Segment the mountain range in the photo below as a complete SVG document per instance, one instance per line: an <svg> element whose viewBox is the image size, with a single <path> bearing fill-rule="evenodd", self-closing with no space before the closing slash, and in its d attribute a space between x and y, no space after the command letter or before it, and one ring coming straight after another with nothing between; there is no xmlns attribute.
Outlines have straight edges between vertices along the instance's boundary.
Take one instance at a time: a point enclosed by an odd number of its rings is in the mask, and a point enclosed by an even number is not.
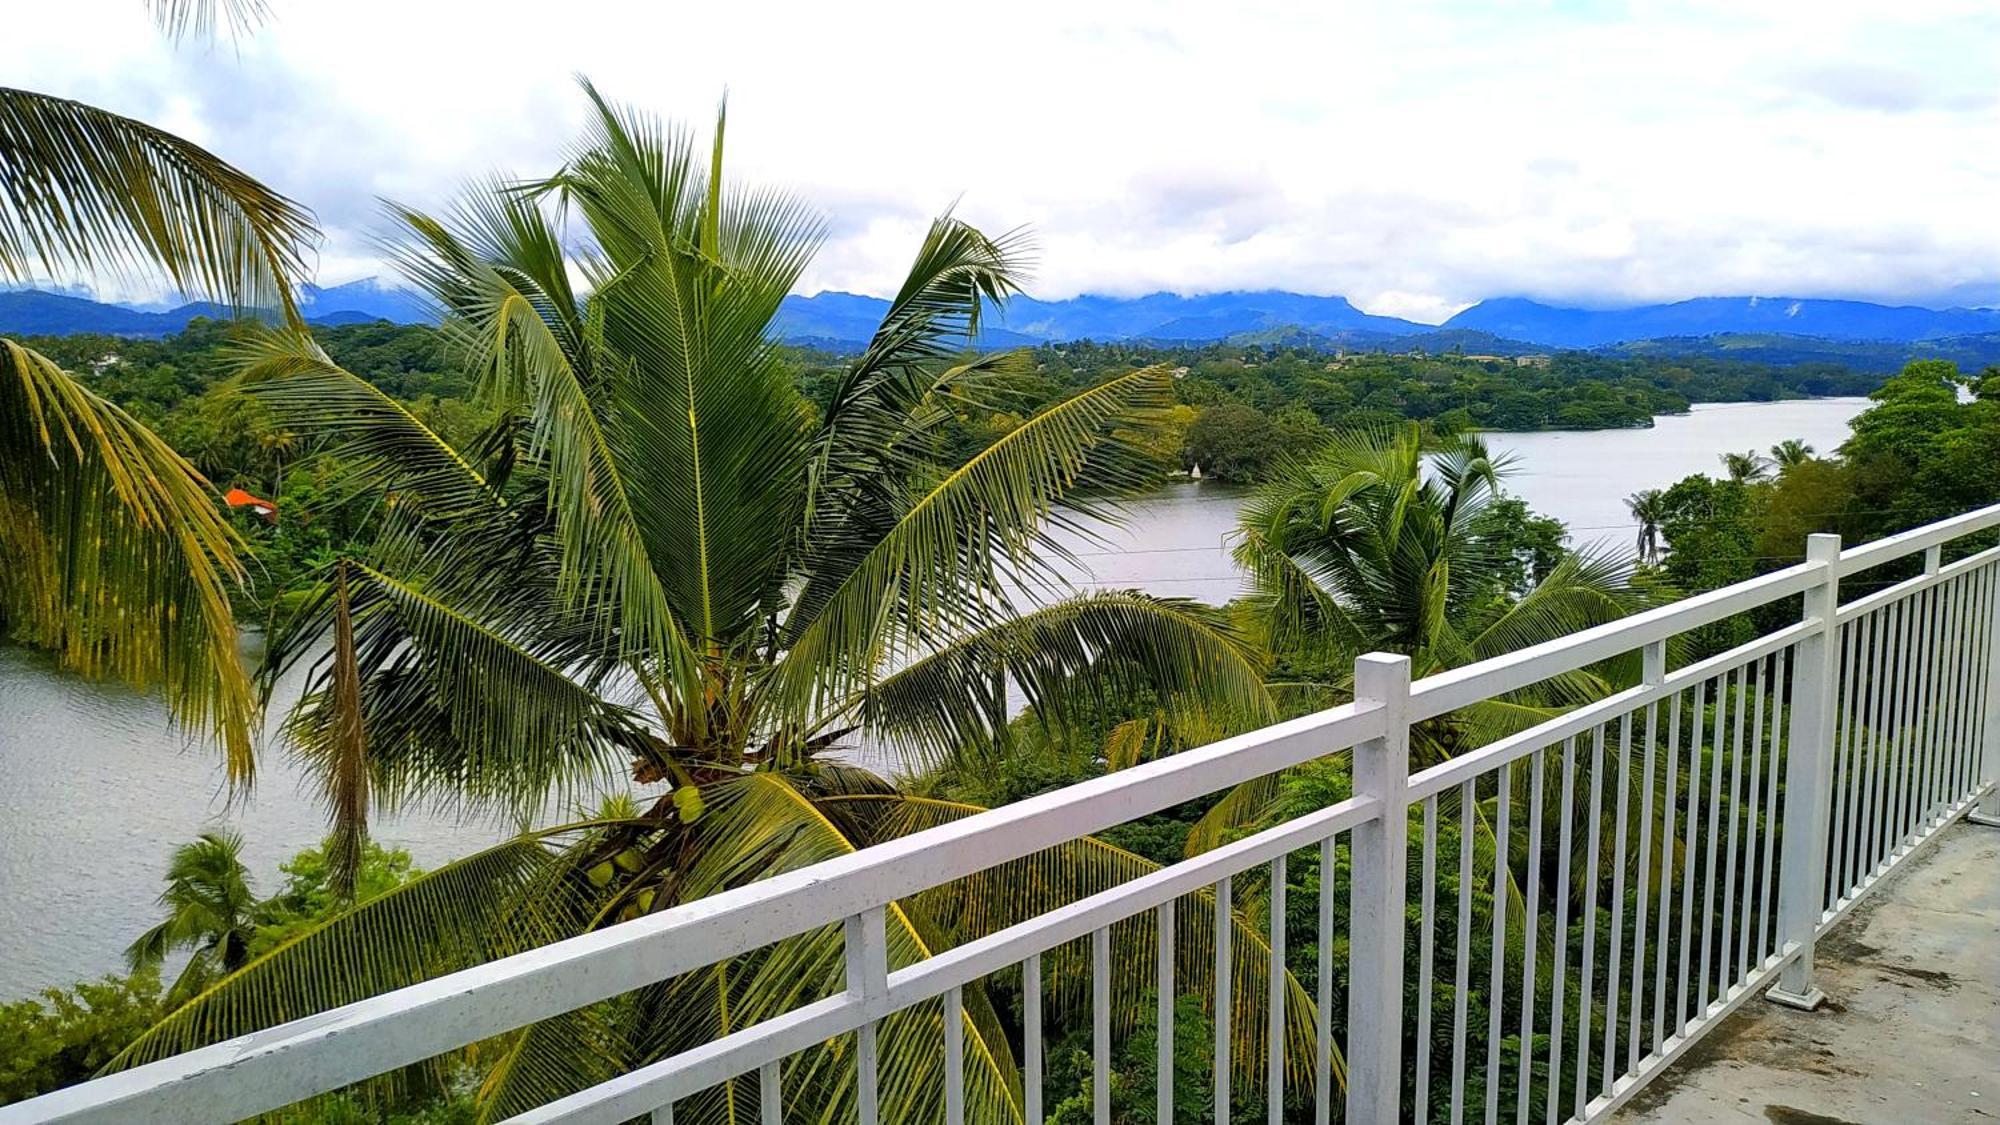
<svg viewBox="0 0 2000 1125"><path fill-rule="evenodd" d="M86 333L151 338L179 333L195 318L228 316L227 308L210 302L169 303L140 306L101 302L82 296L29 289L0 290L0 332L21 335L70 335ZM398 323L430 323L435 321L425 297L371 278L332 287L302 286L299 299L302 313L313 324L334 325L386 320Z"/></svg>
<svg viewBox="0 0 2000 1125"><path fill-rule="evenodd" d="M1488 298L1435 325L1360 311L1344 298L1267 290L1184 296L1160 292L1130 299L1090 295L1055 301L1020 296L982 320L980 344L990 347L1082 340L1166 343L1304 339L1334 345L1498 352L1613 348L1678 352L1735 350L1735 344L1783 352L1799 340L1831 341L1843 345L1894 345L1883 354L1953 350L1906 346L1979 337L1978 353L1989 351L1987 336L2000 340L2000 309L1934 309L1844 300L1749 297L1712 297L1618 309L1569 308L1522 298ZM193 318L221 313L216 305L194 302L167 307L109 304L74 295L30 290L0 291L0 332L25 335L106 334L155 338L181 330ZM865 343L889 305L881 298L832 291L785 298L776 324L786 340L845 351ZM382 319L405 324L434 320L425 298L372 278L332 287L305 286L300 308L314 324L344 324ZM1828 360L1856 349L1843 346L1826 349Z"/></svg>

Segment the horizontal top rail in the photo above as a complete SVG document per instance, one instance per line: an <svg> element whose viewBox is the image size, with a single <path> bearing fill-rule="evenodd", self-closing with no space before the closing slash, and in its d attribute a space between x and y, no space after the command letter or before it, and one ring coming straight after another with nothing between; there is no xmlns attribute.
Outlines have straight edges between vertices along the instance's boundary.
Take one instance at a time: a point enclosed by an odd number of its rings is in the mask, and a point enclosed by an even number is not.
<svg viewBox="0 0 2000 1125"><path fill-rule="evenodd" d="M1960 559L1936 571L1915 576L1840 606L1837 612L1837 621L1843 624L1899 601L1921 590L1953 579L1982 566L2000 559L2000 547L1994 547Z"/></svg>
<svg viewBox="0 0 2000 1125"><path fill-rule="evenodd" d="M846 992L755 1024L671 1058L666 1058L509 1119L509 1125L614 1124L743 1072L765 1059L786 1055L986 975L1213 884L1222 879L1343 832L1379 814L1374 797L1355 797L1141 876L1051 912L942 951L917 964L888 973L888 992L869 1003Z"/></svg>
<svg viewBox="0 0 2000 1125"><path fill-rule="evenodd" d="M1842 551L1836 570L1838 576L1843 577L1879 566L1977 532L2000 526L2000 503L1880 539Z"/></svg>
<svg viewBox="0 0 2000 1125"><path fill-rule="evenodd" d="M1817 580L1823 564L1801 563L1739 583L1417 681L1411 688L1412 722L1433 718L1602 661L1707 624L1803 592Z"/></svg>
<svg viewBox="0 0 2000 1125"><path fill-rule="evenodd" d="M1384 725L1381 707L1347 704L1133 767L666 910L59 1091L0 1110L0 1123L138 1114L193 1119L235 1119L254 1115L828 925L865 910L1378 737Z"/></svg>
<svg viewBox="0 0 2000 1125"><path fill-rule="evenodd" d="M1657 683L1641 684L1559 714L1554 718L1418 772L1410 778L1408 797L1413 803L1445 791L1563 739L1575 737L1668 698L1717 675L1745 665L1799 642L1815 630L1815 622L1800 622L1670 673Z"/></svg>
<svg viewBox="0 0 2000 1125"><path fill-rule="evenodd" d="M851 918L910 895L1387 735L1389 716L1380 704L1347 704L1107 775L666 910L0 1109L0 1123L87 1119L238 1120ZM1807 591L1820 583L1940 547L1951 540L2000 526L2000 504L1842 552L1836 560L1796 564L1731 586L1417 681L1411 687L1406 720L1427 720ZM1711 669L1781 647L1827 623L1807 620L1654 683L1632 689L1414 776L1407 799L1414 801L1532 750L1533 740L1562 737L1670 691ZM1371 801L1345 803L1229 846L1206 864L1300 846L1309 832L1333 831L1384 813ZM900 989L934 983L988 956L1012 955L1031 937L1009 929L898 977ZM1840 609L1838 620L2000 558L1999 547ZM1119 888L1099 903L1131 906L1135 894L1170 891L1211 867L1176 865L1135 889ZM797 1010L799 1035L850 1017L839 997Z"/></svg>

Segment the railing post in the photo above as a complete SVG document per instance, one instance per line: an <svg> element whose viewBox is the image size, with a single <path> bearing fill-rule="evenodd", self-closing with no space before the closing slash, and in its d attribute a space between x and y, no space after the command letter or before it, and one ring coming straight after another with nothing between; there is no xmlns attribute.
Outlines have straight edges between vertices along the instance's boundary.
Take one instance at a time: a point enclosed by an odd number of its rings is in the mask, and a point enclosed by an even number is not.
<svg viewBox="0 0 2000 1125"><path fill-rule="evenodd" d="M1352 830L1349 988L1346 1049L1347 1079L1347 1122L1393 1122L1400 1119L1401 1065L1408 815L1410 664L1406 656L1375 653L1357 658L1355 669L1356 704L1377 704L1383 709L1384 735L1356 746L1352 754L1354 794L1377 799L1379 815Z"/></svg>
<svg viewBox="0 0 2000 1125"><path fill-rule="evenodd" d="M846 990L862 1004L868 1017L856 1030L857 1119L861 1125L875 1125L879 1120L879 1052L877 1038L877 1020L888 1011L886 912L885 907L876 907L861 914L847 917L844 927Z"/></svg>
<svg viewBox="0 0 2000 1125"><path fill-rule="evenodd" d="M1786 783L1779 890L1779 949L1797 946L1796 956L1786 964L1779 982L1767 992L1766 999L1810 1012L1827 999L1813 982L1815 936L1823 912L1828 817L1833 779L1831 769L1834 713L1839 677L1837 632L1839 535L1815 534L1808 537L1806 562L1820 564L1817 582L1804 593L1803 621L1816 621L1819 626L1800 642L1794 667L1786 758Z"/></svg>
<svg viewBox="0 0 2000 1125"><path fill-rule="evenodd" d="M2000 828L2000 597L1994 597L1989 619L1983 626L1989 630L1984 650L1987 654L1987 667L1983 670L1985 675L1983 711L1980 728L1980 767L1976 783L1993 787L1966 817L1969 822L1989 827ZM1975 645L1968 650L1979 653L1982 647ZM1999 562L1988 566L2000 567Z"/></svg>

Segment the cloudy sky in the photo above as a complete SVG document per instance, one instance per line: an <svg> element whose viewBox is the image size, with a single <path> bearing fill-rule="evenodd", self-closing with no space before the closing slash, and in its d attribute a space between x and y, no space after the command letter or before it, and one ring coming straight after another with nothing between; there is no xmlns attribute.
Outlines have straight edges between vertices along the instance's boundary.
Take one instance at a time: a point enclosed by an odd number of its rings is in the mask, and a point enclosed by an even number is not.
<svg viewBox="0 0 2000 1125"><path fill-rule="evenodd" d="M993 230L1029 225L1040 242L1037 296L1271 287L1348 296L1366 310L1436 320L1483 296L1522 295L1598 306L1741 293L2000 305L2000 5L1990 0L1705 0L1701 2L1177 3L1017 0L1006 3L684 3L673 0L270 0L272 22L232 45L175 48L155 32L138 0L67 0L8 13L8 83L79 98L183 132L313 207L326 230L319 280L331 284L381 272L369 249L379 196L435 207L474 174L548 171L581 121L580 71L611 95L669 116L704 122L728 89L732 160L738 173L790 186L825 208L832 235L802 289L891 290L927 217L949 205Z"/></svg>

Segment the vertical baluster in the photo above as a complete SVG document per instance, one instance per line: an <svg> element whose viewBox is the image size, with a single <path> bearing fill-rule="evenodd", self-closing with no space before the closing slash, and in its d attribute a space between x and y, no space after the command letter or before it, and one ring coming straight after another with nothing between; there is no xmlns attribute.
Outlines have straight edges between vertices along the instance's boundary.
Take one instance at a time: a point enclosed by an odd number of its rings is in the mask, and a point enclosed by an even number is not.
<svg viewBox="0 0 2000 1125"><path fill-rule="evenodd" d="M1799 643L1792 692L1791 735L1788 744L1783 847L1780 868L1780 946L1796 944L1799 952L1786 964L1780 983L1765 994L1768 1000L1809 1010L1825 999L1813 983L1814 944L1822 914L1830 778L1826 769L1830 751L1838 655L1833 646L1838 604L1839 536L1815 534L1807 539L1807 561L1815 568L1815 582L1804 594L1802 620L1813 622L1813 628Z"/></svg>
<svg viewBox="0 0 2000 1125"><path fill-rule="evenodd" d="M1862 664L1865 654L1865 617L1856 617L1842 629L1843 664L1845 669L1842 700L1845 722L1839 745L1844 747L1843 766L1835 771L1836 819L1833 842L1835 877L1831 880L1834 905L1853 892L1853 856L1861 822L1862 776L1860 757L1862 710L1866 672Z"/></svg>
<svg viewBox="0 0 2000 1125"><path fill-rule="evenodd" d="M1416 1048L1417 1052L1412 1120L1423 1122L1429 1120L1429 1092L1432 1050L1431 1037L1435 994L1434 986L1436 858L1438 829L1439 798L1434 794L1423 803L1423 826L1420 885L1419 944L1419 975Z"/></svg>
<svg viewBox="0 0 2000 1125"><path fill-rule="evenodd" d="M1452 1094L1450 1117L1452 1125L1462 1125L1464 1110L1465 1076L1468 1047L1467 1009L1466 998L1469 983L1473 866L1473 850L1475 837L1476 779L1463 782L1459 789L1460 824L1458 848L1458 893L1456 928L1454 991Z"/></svg>
<svg viewBox="0 0 2000 1125"><path fill-rule="evenodd" d="M1979 615L1980 653L1978 724L1972 742L1972 778L1966 787L1968 791L1994 782L1994 790L1972 813L1972 822L2000 826L2000 714L2000 683L1994 683L2000 676L2000 562L1994 562L1986 568L1986 605Z"/></svg>
<svg viewBox="0 0 2000 1125"><path fill-rule="evenodd" d="M1707 680L1695 684L1690 711L1687 786L1688 803L1682 861L1680 929L1675 1025L1676 1034L1684 1034L1690 1019L1689 996L1690 971L1695 955L1691 925L1694 900L1697 892L1695 872L1700 814L1701 750Z"/></svg>
<svg viewBox="0 0 2000 1125"><path fill-rule="evenodd" d="M1552 967L1550 1057L1545 1118L1549 1122L1556 1122L1562 1081L1563 1048L1567 1033L1565 1014L1569 931L1569 903L1571 895L1571 863L1576 763L1574 751L1575 738L1564 738L1563 749L1557 872L1555 886L1554 958Z"/></svg>
<svg viewBox="0 0 2000 1125"><path fill-rule="evenodd" d="M654 1109L650 1117L651 1125L674 1125L673 1103L669 1102Z"/></svg>
<svg viewBox="0 0 2000 1125"><path fill-rule="evenodd" d="M1784 724L1783 720L1789 649L1780 649L1772 658L1772 673L1769 683L1771 710L1768 744L1769 756L1765 768L1763 818L1765 829L1761 868L1756 957L1760 964L1775 952L1776 922L1773 911L1775 895L1775 856L1779 839L1778 810L1779 771L1783 753Z"/></svg>
<svg viewBox="0 0 2000 1125"><path fill-rule="evenodd" d="M945 1079L945 1125L964 1125L964 1079L963 1075L964 1031L963 995L961 986L953 986L945 993L943 1019L944 1027Z"/></svg>
<svg viewBox="0 0 2000 1125"><path fill-rule="evenodd" d="M1931 640L1927 647L1931 652L1933 675L1929 706L1930 724L1925 746L1925 768L1920 820L1922 831L1929 831L1936 814L1942 764L1948 743L1951 708L1950 678L1953 672L1951 657L1953 648L1950 626L1955 617L1953 584L1945 581L1935 588L1937 596L1933 615Z"/></svg>
<svg viewBox="0 0 2000 1125"><path fill-rule="evenodd" d="M1976 694L1973 670L1976 666L1976 632L1972 624L1979 618L1980 594L1976 571L1966 571L1958 581L1959 618L1956 627L1946 642L1958 650L1955 655L1954 717L1952 747L1944 789L1946 809L1957 804L1964 792L1964 768Z"/></svg>
<svg viewBox="0 0 2000 1125"><path fill-rule="evenodd" d="M1878 750L1881 790L1878 795L1878 819L1873 871L1877 878L1886 869L1893 845L1894 796L1896 783L1897 741L1900 737L1901 684L1906 646L1902 640L1904 604L1899 600L1886 608L1884 649L1888 668L1884 689Z"/></svg>
<svg viewBox="0 0 2000 1125"><path fill-rule="evenodd" d="M1111 1031L1110 1026L1111 961L1111 933L1109 927L1100 927L1092 933L1092 974L1093 1114L1096 1125L1110 1125L1110 1112Z"/></svg>
<svg viewBox="0 0 2000 1125"><path fill-rule="evenodd" d="M1966 770L1960 790L1961 797L1967 796L1980 785L1985 741L1989 674L1995 663L1991 645L1993 613L1995 604L1992 581L1995 568L1990 564L1975 572L1978 598L1969 630L1973 646L1971 677L1972 694L1968 711ZM1976 821L1984 818L1976 808L1971 815Z"/></svg>
<svg viewBox="0 0 2000 1125"><path fill-rule="evenodd" d="M1489 959L1489 971L1486 1079L1484 1106L1486 1125L1496 1125L1501 1076L1500 1059L1506 959L1507 884L1510 870L1508 856L1513 762L1507 762L1496 771L1497 796L1492 867L1492 920Z"/></svg>
<svg viewBox="0 0 2000 1125"><path fill-rule="evenodd" d="M1959 615L1956 627L1948 642L1957 650L1955 658L1956 676L1952 750L1944 792L1946 808L1957 804L1965 792L1965 769L1976 691L1974 672L1977 644L1974 623L1978 618L1980 603L1977 572L1966 571L1959 581Z"/></svg>
<svg viewBox="0 0 2000 1125"><path fill-rule="evenodd" d="M1973 587L1968 573L1953 581L1954 622L1951 630L1942 642L1947 648L1952 668L1953 687L1948 695L1951 711L1948 751L1944 759L1937 799L1940 815L1957 802L1965 741L1966 718L1972 693L1969 671L1971 644L1970 624L1973 612Z"/></svg>
<svg viewBox="0 0 2000 1125"><path fill-rule="evenodd" d="M1609 948L1603 1042L1602 1089L1606 1096L1610 1093L1618 1075L1617 1038L1620 1021L1619 993L1624 944L1624 897L1626 842L1628 826L1631 726L1630 713L1621 717L1617 753L1615 810L1612 865L1611 918L1607 935Z"/></svg>
<svg viewBox="0 0 2000 1125"><path fill-rule="evenodd" d="M1737 980L1747 980L1751 967L1751 932L1761 927L1762 921L1756 914L1760 800L1765 737L1764 706L1766 671L1770 657L1754 661L1750 669L1753 695L1749 728L1748 792L1744 815L1746 826L1742 861L1742 912L1737 934Z"/></svg>
<svg viewBox="0 0 2000 1125"><path fill-rule="evenodd" d="M1175 957L1175 901L1170 899L1157 906L1156 913L1157 957L1156 1034L1156 1122L1173 1122L1174 1059L1176 1012Z"/></svg>
<svg viewBox="0 0 2000 1125"><path fill-rule="evenodd" d="M1940 589L1940 608L1933 645L1937 653L1938 671L1938 686L1932 693L1936 701L1935 731L1929 756L1929 782L1926 792L1927 830L1941 823L1945 779L1948 773L1956 715L1959 636L1957 629L1959 608L1959 589L1956 579L1943 584Z"/></svg>
<svg viewBox="0 0 2000 1125"><path fill-rule="evenodd" d="M1926 719L1930 653L1929 605L1931 590L1919 591L1912 599L1911 655L1913 667L1903 789L1903 799L1898 827L1899 851L1906 852L1912 844L1917 825L1921 800L1921 772Z"/></svg>
<svg viewBox="0 0 2000 1125"><path fill-rule="evenodd" d="M1286 935L1286 856L1280 855L1270 862L1269 929L1267 983L1268 989L1267 1068L1266 1081L1267 1119L1271 1125L1282 1125L1284 1080L1285 1020L1285 986L1288 979L1285 961Z"/></svg>
<svg viewBox="0 0 2000 1125"><path fill-rule="evenodd" d="M1935 621L1939 589L1934 586L1919 592L1917 656L1918 660L1918 679L1915 691L1915 714L1911 752L1911 778L1905 834L1913 848L1926 816L1925 801L1934 730L1936 665L1937 650Z"/></svg>
<svg viewBox="0 0 2000 1125"><path fill-rule="evenodd" d="M1328 836L1320 844L1320 883L1318 907L1317 974L1317 1042L1315 1056L1315 1125L1329 1125L1334 1094L1331 1063L1333 1046L1331 1025L1335 899L1337 879L1337 837ZM1162 1115L1159 1120L1166 1123L1172 1118Z"/></svg>
<svg viewBox="0 0 2000 1125"><path fill-rule="evenodd" d="M760 1118L762 1125L782 1125L783 1118L780 1064L776 1061L764 1063L759 1069L759 1096Z"/></svg>
<svg viewBox="0 0 2000 1125"><path fill-rule="evenodd" d="M1967 816L1973 823L2000 827L2000 712L2000 685L1995 682L2000 676L2000 651L1996 651L1996 642L2000 642L2000 564L1988 564L1985 568L1986 604L1976 625L1981 641L1979 721L1975 740L1976 762L1968 792L1991 783L1994 787Z"/></svg>
<svg viewBox="0 0 2000 1125"><path fill-rule="evenodd" d="M1988 563L1977 572L1978 602L1970 629L1974 647L1971 681L1973 690L1967 744L1966 773L1960 789L1961 796L1968 795L1980 786L1984 769L1985 746L1991 730L1987 720L1992 700L1989 677L1996 665L1993 643L1995 608L2000 602L1996 597L1995 580L2000 568ZM1975 822L1986 820L1985 810L1975 809L1971 815Z"/></svg>
<svg viewBox="0 0 2000 1125"><path fill-rule="evenodd" d="M1519 1059L1518 1064L1516 1120L1524 1125L1527 1120L1533 1051L1536 999L1536 973L1545 770L1545 749L1537 749L1532 755L1530 775L1529 843L1527 857L1527 883L1524 902L1525 912Z"/></svg>
<svg viewBox="0 0 2000 1125"><path fill-rule="evenodd" d="M1376 800L1376 814L1351 830L1350 949L1348 1008L1348 1121L1390 1121L1402 1118L1403 970L1407 907L1410 660L1406 657L1377 653L1360 656L1354 664L1355 699L1360 706L1375 705L1382 716L1383 734L1356 746L1352 755L1355 794Z"/></svg>
<svg viewBox="0 0 2000 1125"><path fill-rule="evenodd" d="M1641 808L1637 823L1639 850L1637 869L1638 885L1635 893L1634 948L1630 981L1630 1023L1627 1040L1627 1071L1636 1070L1641 1054L1644 1037L1644 994L1649 896L1652 873L1653 810L1659 703L1655 701L1646 706L1644 738L1645 746L1641 777ZM1660 682L1651 674L1653 646L1649 646L1646 656L1646 683ZM1664 677L1664 647L1660 646L1660 678Z"/></svg>
<svg viewBox="0 0 2000 1125"><path fill-rule="evenodd" d="M1914 760L1913 737L1917 723L1920 652L1919 635L1919 593L1905 598L1902 603L1904 620L1900 644L1905 672L1899 688L1900 700L1897 723L1896 782L1892 797L1891 833L1888 854L1891 860L1901 851L1908 832L1912 765Z"/></svg>
<svg viewBox="0 0 2000 1125"><path fill-rule="evenodd" d="M1232 999L1232 922L1233 912L1231 879L1226 875L1216 884L1214 892L1215 952L1213 1087L1215 1094L1214 1112L1217 1125L1230 1125L1233 1004Z"/></svg>
<svg viewBox="0 0 2000 1125"><path fill-rule="evenodd" d="M1668 744L1664 758L1666 771L1662 793L1662 809L1660 878L1657 895L1652 1048L1654 1053L1660 1053L1668 1033L1665 1010L1668 965L1670 960L1669 933L1672 893L1679 867L1673 854L1678 800L1678 760L1680 743L1681 693L1676 690L1669 699L1667 724Z"/></svg>
<svg viewBox="0 0 2000 1125"><path fill-rule="evenodd" d="M1937 655L1937 686L1933 693L1935 718L1934 733L1930 741L1925 799L1926 831L1937 824L1950 757L1957 709L1958 587L1955 578L1939 586L1939 611L1933 645Z"/></svg>
<svg viewBox="0 0 2000 1125"><path fill-rule="evenodd" d="M879 1118L879 1081L878 1018L872 1010L887 1004L887 954L885 908L877 907L862 914L848 917L844 926L846 989L862 1001L871 1016L856 1028L857 1112L860 1125L877 1125Z"/></svg>
<svg viewBox="0 0 2000 1125"><path fill-rule="evenodd" d="M1581 904L1584 921L1582 940L1582 964L1578 1011L1579 1023L1575 1054L1574 1116L1581 1118L1589 1098L1589 1080L1593 1019L1597 889L1600 883L1599 846L1601 834L1604 743L1604 726L1593 728L1587 762L1590 775L1590 794L1585 821L1588 832L1584 873L1585 891Z"/></svg>
<svg viewBox="0 0 2000 1125"><path fill-rule="evenodd" d="M1723 834L1721 826L1723 764L1727 749L1726 720L1733 697L1731 690L1731 674L1726 672L1716 678L1714 719L1710 742L1711 746L1708 799L1709 815L1704 852L1704 870L1701 913L1702 924L1698 987L1696 991L1697 1015L1705 1017L1715 997L1711 987L1715 938L1715 899Z"/></svg>
<svg viewBox="0 0 2000 1125"><path fill-rule="evenodd" d="M1882 855L1881 843L1885 830L1887 776L1885 770L1887 747L1885 732L1891 725L1887 714L1894 698L1890 686L1895 653L1890 639L1893 618L1887 607L1871 612L1871 677L1869 711L1869 815L1863 838L1865 860L1856 882L1857 889L1870 882Z"/></svg>
<svg viewBox="0 0 2000 1125"><path fill-rule="evenodd" d="M1041 956L1037 953L1028 955L1023 963L1024 1043L1025 1065L1024 1082L1027 1125L1043 1125L1043 1056Z"/></svg>
<svg viewBox="0 0 2000 1125"><path fill-rule="evenodd" d="M1720 936L1718 998L1725 998L1736 980L1734 946L1740 862L1739 842L1743 811L1742 766L1744 751L1745 718L1751 690L1748 680L1754 672L1754 664L1737 669L1732 712L1732 736L1730 756L1730 798L1728 838L1728 855L1724 879L1724 911Z"/></svg>

